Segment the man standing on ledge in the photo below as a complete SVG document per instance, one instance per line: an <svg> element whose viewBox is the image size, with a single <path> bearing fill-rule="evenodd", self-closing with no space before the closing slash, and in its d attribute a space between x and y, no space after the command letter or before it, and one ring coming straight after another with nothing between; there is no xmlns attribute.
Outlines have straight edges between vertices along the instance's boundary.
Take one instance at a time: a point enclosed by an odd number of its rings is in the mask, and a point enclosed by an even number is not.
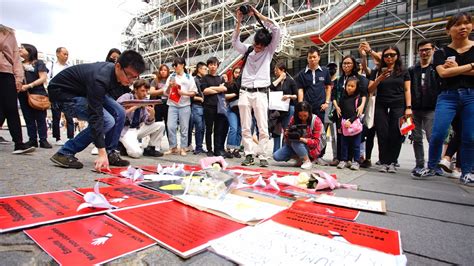
<svg viewBox="0 0 474 266"><path fill-rule="evenodd" d="M274 22L261 14L253 7L248 6L248 16L254 16L258 19L263 22L264 28L257 31L254 38L253 49L248 55L242 74L239 100L238 105L240 113L245 159L241 164L246 166L254 164L254 154L260 158L260 167L267 167L268 165L266 150L269 139L268 126L268 99L267 92L271 83L270 76L270 63L280 41L281 31L279 26ZM240 40L240 30L243 13L237 9L236 20L237 18L236 28L232 37L232 45L235 50L244 55L249 51L249 47L243 44ZM253 110L257 123L259 134L259 143L255 149L251 132L252 117L252 110Z"/></svg>
<svg viewBox="0 0 474 266"><path fill-rule="evenodd" d="M50 159L60 167L81 169L84 165L73 155L85 149L92 141L99 150L98 157L95 162L95 169L108 168L109 164L113 166L125 166L130 165L128 161L121 159L117 151L118 142L125 122L125 109L110 96L120 94L134 82L145 69L145 64L141 55L133 50L123 52L116 63L102 62L72 66L62 71L51 80L48 88L50 100L56 108L68 115L89 122L89 126L74 138L66 142L62 148Z"/></svg>

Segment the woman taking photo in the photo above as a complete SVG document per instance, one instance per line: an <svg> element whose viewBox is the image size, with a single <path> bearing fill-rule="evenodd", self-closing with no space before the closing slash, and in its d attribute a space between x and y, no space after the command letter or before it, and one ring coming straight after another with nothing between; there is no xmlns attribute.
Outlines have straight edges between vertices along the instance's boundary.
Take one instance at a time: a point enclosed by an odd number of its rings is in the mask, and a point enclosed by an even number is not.
<svg viewBox="0 0 474 266"><path fill-rule="evenodd" d="M25 75L25 84L22 86L21 91L18 96L22 112L26 123L27 131L29 138L28 144L31 146L38 147L38 136L39 138L39 147L50 149L52 148L51 144L47 141L47 127L46 120L47 110L36 110L31 107L28 102L28 93L33 94L48 95L43 85L47 79L47 73L48 71L43 61L38 59L37 49L33 45L27 44L22 44L19 51L20 55L24 60L23 63L23 67Z"/></svg>
<svg viewBox="0 0 474 266"><path fill-rule="evenodd" d="M391 46L383 50L382 55L382 61L380 67L376 71L372 71L369 83L369 93L377 93L377 98L375 108L375 113L374 122L378 139L379 151L379 158L381 165L380 172L397 173L396 165L401 148L402 142L402 138L399 127L399 119L404 116L410 116L412 113L411 108L410 77L408 71L403 69L399 49Z"/></svg>
<svg viewBox="0 0 474 266"><path fill-rule="evenodd" d="M430 141L428 167L413 175L416 177L425 178L436 174L442 151L443 142L454 117L459 113L461 118L461 182L468 186L474 185L474 176L472 172L474 163L474 41L469 40L473 25L471 15L467 13L461 13L453 16L447 23L446 28L448 33L451 38L451 43L447 46L435 52L433 63L439 76L441 77L441 92L438 97L435 112L432 135Z"/></svg>
<svg viewBox="0 0 474 266"><path fill-rule="evenodd" d="M314 114L312 114L311 105L307 102L303 101L296 104L295 109L294 116L290 118L290 121L288 127L284 133L284 145L272 155L275 161L287 161L291 159L296 159L299 166L303 169L307 170L312 168L312 161L318 158L321 151L320 140L323 128L323 125L320 119Z"/></svg>

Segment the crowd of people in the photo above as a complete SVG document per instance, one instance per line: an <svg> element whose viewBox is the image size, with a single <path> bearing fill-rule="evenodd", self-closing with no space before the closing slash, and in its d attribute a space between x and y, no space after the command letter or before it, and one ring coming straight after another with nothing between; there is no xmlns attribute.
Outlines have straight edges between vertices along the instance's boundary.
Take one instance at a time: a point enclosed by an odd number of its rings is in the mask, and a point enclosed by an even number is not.
<svg viewBox="0 0 474 266"><path fill-rule="evenodd" d="M194 73L188 73L185 58L175 57L170 68L166 63L159 67L151 83L139 78L145 67L144 59L139 53L129 50L122 52L112 48L104 62L67 66L68 50L62 46L56 50L57 62L47 66L38 57L36 48L29 44L17 45L13 29L0 25L0 90L1 94L0 123L6 119L15 146L14 153L26 153L34 151L34 147L53 148L47 139L46 111L33 108L28 101L29 94L48 95L51 102L53 135L57 144L62 146L50 159L55 163L66 168L82 168L83 164L74 156L93 143L98 151L95 168L130 165L122 156L136 158L143 156L161 157L171 154L187 156L188 152L228 158L243 158L242 165L254 165L257 158L261 167L268 167L270 138L273 138L273 160L278 161L291 161L303 169L311 169L313 164L328 165L355 170L372 167L372 149L377 135L379 157L376 163L380 172L397 173L399 155L405 136L400 127L415 124L412 132L415 160L411 176L417 179L425 179L435 175L446 175L460 179L464 185L473 185L474 143L474 42L469 39L472 28L471 14L463 13L452 16L445 27L452 41L447 46L438 48L432 41L424 39L417 43L419 61L413 67L405 68L399 49L395 46L389 46L379 52L372 50L368 42L362 41L359 46L359 58L350 55L344 56L339 64L320 65L320 49L311 46L306 52L307 66L292 77L283 62L275 62L273 81L271 75L271 64L280 41L281 28L277 24L252 7L248 15L256 17L262 27L256 32L252 46L241 43L240 30L243 13L238 9L236 13L236 27L232 37L232 48L243 56L242 64L232 68L229 75L218 76L219 60L215 56L196 65ZM18 98L25 121L29 141L23 142L17 105ZM62 112L66 118L68 142L62 143L58 125ZM88 127L74 136L73 118L88 121ZM161 105L123 104L129 100L161 99ZM330 129L333 157L330 163L323 159L328 141L327 134ZM427 161L424 154L423 133L430 145ZM165 134L169 144L168 151L162 151L161 144ZM372 69L367 66L370 56L377 65ZM280 107L275 107L274 92L279 92L277 101ZM145 148L140 141L146 137L150 137Z"/></svg>

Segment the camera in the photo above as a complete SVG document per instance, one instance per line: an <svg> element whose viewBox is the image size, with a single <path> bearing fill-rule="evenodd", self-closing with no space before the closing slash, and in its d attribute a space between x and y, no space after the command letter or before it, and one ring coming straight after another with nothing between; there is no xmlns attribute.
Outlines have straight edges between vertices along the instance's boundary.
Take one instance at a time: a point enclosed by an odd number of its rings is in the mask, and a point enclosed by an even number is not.
<svg viewBox="0 0 474 266"><path fill-rule="evenodd" d="M288 139L294 141L299 141L300 138L304 137L307 126L306 124L299 124L295 125L290 125L288 129Z"/></svg>
<svg viewBox="0 0 474 266"><path fill-rule="evenodd" d="M243 15L246 15L252 10L250 5L243 5L239 7L239 9Z"/></svg>

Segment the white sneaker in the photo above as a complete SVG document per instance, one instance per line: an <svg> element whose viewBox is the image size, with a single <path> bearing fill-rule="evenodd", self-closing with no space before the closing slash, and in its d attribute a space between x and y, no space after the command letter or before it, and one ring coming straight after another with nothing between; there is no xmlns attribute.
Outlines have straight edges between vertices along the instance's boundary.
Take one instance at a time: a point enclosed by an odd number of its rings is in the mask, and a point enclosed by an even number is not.
<svg viewBox="0 0 474 266"><path fill-rule="evenodd" d="M98 149L99 148L95 147L91 150L91 155L98 155Z"/></svg>
<svg viewBox="0 0 474 266"><path fill-rule="evenodd" d="M455 169L451 171L453 172L451 173L447 173L445 176L449 178L455 179L459 179L461 177L461 173L457 170Z"/></svg>
<svg viewBox="0 0 474 266"><path fill-rule="evenodd" d="M341 161L337 166L338 169L343 169L348 166L347 162L345 161Z"/></svg>
<svg viewBox="0 0 474 266"><path fill-rule="evenodd" d="M451 162L447 161L449 160L443 159L438 163L438 165L444 172L448 173L452 173L453 171L451 167Z"/></svg>
<svg viewBox="0 0 474 266"><path fill-rule="evenodd" d="M312 163L309 159L308 161L305 161L301 166L302 169L308 170L312 168Z"/></svg>
<svg viewBox="0 0 474 266"><path fill-rule="evenodd" d="M58 146L62 146L66 143L64 142L60 139L58 141L57 139L54 143L54 145Z"/></svg>

